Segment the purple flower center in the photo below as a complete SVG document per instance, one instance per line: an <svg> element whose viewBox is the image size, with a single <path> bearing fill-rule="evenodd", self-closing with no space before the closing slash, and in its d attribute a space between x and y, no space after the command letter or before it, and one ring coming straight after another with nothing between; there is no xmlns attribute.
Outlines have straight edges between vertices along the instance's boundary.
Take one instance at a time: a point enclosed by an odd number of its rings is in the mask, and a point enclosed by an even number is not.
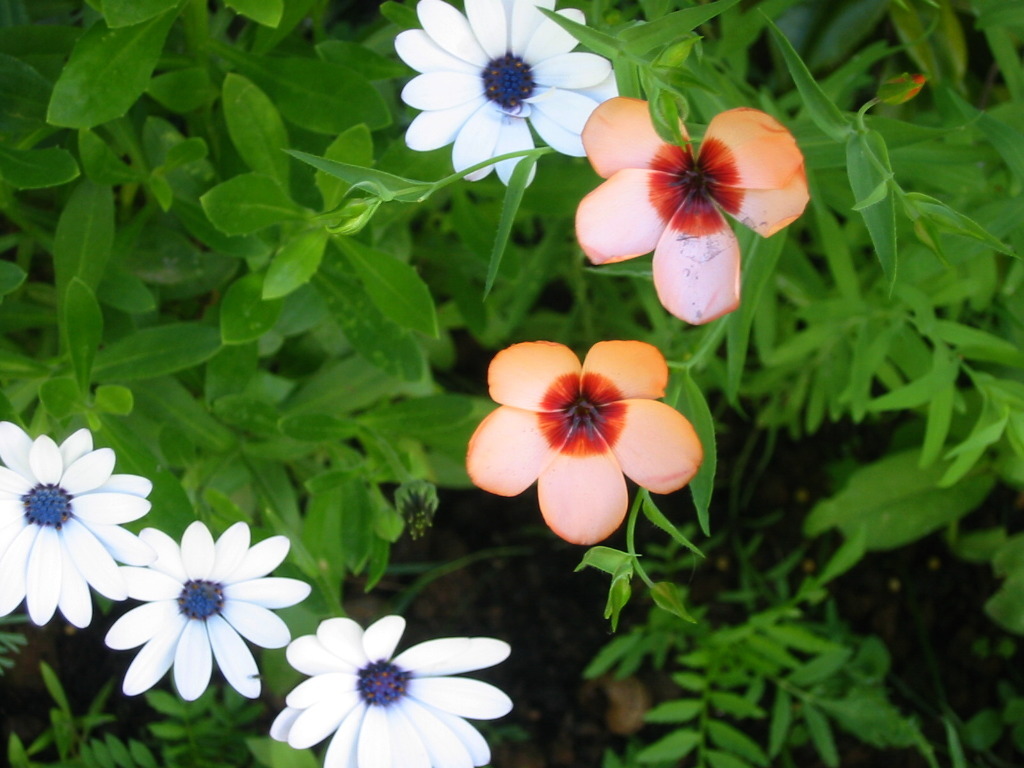
<svg viewBox="0 0 1024 768"><path fill-rule="evenodd" d="M72 496L55 484L40 484L21 497L27 520L31 523L41 526L54 526L58 531L71 516L71 504Z"/></svg>
<svg viewBox="0 0 1024 768"><path fill-rule="evenodd" d="M370 663L358 671L357 689L361 697L368 705L381 706L389 706L407 694L407 684L411 674L385 659Z"/></svg>
<svg viewBox="0 0 1024 768"><path fill-rule="evenodd" d="M514 111L518 109L523 101L531 96L535 88L531 68L519 57L507 52L505 56L494 59L488 63L482 72L485 96L499 105L505 110Z"/></svg>

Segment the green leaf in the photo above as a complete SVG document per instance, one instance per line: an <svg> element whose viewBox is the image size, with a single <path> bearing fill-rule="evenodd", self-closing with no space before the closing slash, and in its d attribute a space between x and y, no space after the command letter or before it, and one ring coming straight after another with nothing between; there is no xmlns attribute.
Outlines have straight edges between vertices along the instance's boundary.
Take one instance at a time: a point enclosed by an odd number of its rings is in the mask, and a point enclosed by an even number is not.
<svg viewBox="0 0 1024 768"><path fill-rule="evenodd" d="M365 167L373 164L373 141L369 128L362 123L345 130L328 146L324 153L324 159L358 167ZM314 175L314 179L323 199L323 210L329 211L339 207L351 185L348 181L318 169Z"/></svg>
<svg viewBox="0 0 1024 768"><path fill-rule="evenodd" d="M843 543L829 560L818 576L819 583L826 584L844 573L857 564L865 556L867 549L867 534L865 525L858 525L849 531Z"/></svg>
<svg viewBox="0 0 1024 768"><path fill-rule="evenodd" d="M79 387L73 379L64 377L56 377L45 380L39 387L39 398L46 410L54 419L63 420L76 411L80 403Z"/></svg>
<svg viewBox="0 0 1024 768"><path fill-rule="evenodd" d="M705 702L701 699L678 699L661 703L649 710L644 715L645 722L654 723L678 723L691 721L705 710Z"/></svg>
<svg viewBox="0 0 1024 768"><path fill-rule="evenodd" d="M4 296L13 292L23 284L27 276L24 270L15 263L7 261L0 261L0 297Z"/></svg>
<svg viewBox="0 0 1024 768"><path fill-rule="evenodd" d="M525 189L531 177L537 158L533 157L526 157L516 164L508 182L493 246L491 252L484 290L484 298L488 295L497 276L498 272Z"/></svg>
<svg viewBox="0 0 1024 768"><path fill-rule="evenodd" d="M110 29L132 26L151 19L168 11L177 6L179 0L102 0L102 11Z"/></svg>
<svg viewBox="0 0 1024 768"><path fill-rule="evenodd" d="M281 20L284 9L284 0L224 0L227 6L267 27L276 28Z"/></svg>
<svg viewBox="0 0 1024 768"><path fill-rule="evenodd" d="M400 261L388 254L368 247L350 238L343 238L338 241L366 290L367 294L381 312L401 327L415 330L430 336L438 337L438 326L436 312L430 290L413 267Z"/></svg>
<svg viewBox="0 0 1024 768"><path fill-rule="evenodd" d="M676 730L644 748L636 756L637 761L641 763L675 763L690 754L702 741L701 734L695 730L685 729Z"/></svg>
<svg viewBox="0 0 1024 768"><path fill-rule="evenodd" d="M950 320L937 320L933 327L934 335L954 347L957 354L968 359L997 363L1016 368L1024 368L1024 353L1019 346L1012 342L983 330Z"/></svg>
<svg viewBox="0 0 1024 768"><path fill-rule="evenodd" d="M108 413L121 416L130 414L134 406L134 400L132 392L129 388L117 385L102 385L96 388L93 401L96 408Z"/></svg>
<svg viewBox="0 0 1024 768"><path fill-rule="evenodd" d="M342 180L355 187L366 190L385 201L398 200L409 202L420 202L428 197L434 186L432 182L412 180L379 170L320 157L296 150L287 150L289 154L328 175Z"/></svg>
<svg viewBox="0 0 1024 768"><path fill-rule="evenodd" d="M887 184L892 174L884 139L875 130L851 135L847 143L847 168L850 184L856 200L866 200L880 184ZM897 255L895 209L895 197L888 193L882 200L860 211L863 217L879 260L890 285L895 281L897 268Z"/></svg>
<svg viewBox="0 0 1024 768"><path fill-rule="evenodd" d="M346 40L330 39L316 44L316 52L323 60L339 63L348 67L370 80L381 80L408 76L409 70L405 64L383 55L359 43Z"/></svg>
<svg viewBox="0 0 1024 768"><path fill-rule="evenodd" d="M384 434L422 439L449 432L468 420L475 420L472 399L454 394L440 394L384 404L359 416L359 423Z"/></svg>
<svg viewBox="0 0 1024 768"><path fill-rule="evenodd" d="M80 129L78 136L78 149L84 172L89 179L100 185L116 185L141 181L144 177L142 172L126 164L119 158L105 141L88 129Z"/></svg>
<svg viewBox="0 0 1024 768"><path fill-rule="evenodd" d="M277 180L269 176L253 173L249 173L236 176L212 188L199 199L210 222L222 232L229 235L246 235L286 221L304 219L304 210L290 198L288 194Z"/></svg>
<svg viewBox="0 0 1024 768"><path fill-rule="evenodd" d="M0 134L16 135L32 131L41 126L45 119L46 109L51 89L51 83L29 64L5 53L0 53Z"/></svg>
<svg viewBox="0 0 1024 768"><path fill-rule="evenodd" d="M58 295L63 295L72 277L78 277L90 288L95 289L103 276L113 247L114 231L114 202L111 190L107 187L97 185L84 179L76 187L66 202L57 223L53 245L54 263Z"/></svg>
<svg viewBox="0 0 1024 768"><path fill-rule="evenodd" d="M737 4L740 0L721 0L704 5L685 9L670 13L649 23L639 24L628 28L619 33L618 39L622 41L624 50L629 54L641 56L657 47L678 41L699 26L709 21Z"/></svg>
<svg viewBox="0 0 1024 768"><path fill-rule="evenodd" d="M287 186L289 165L288 157L283 150L288 146L288 136L278 110L266 94L244 76L234 73L228 73L224 80L222 92L222 106L230 137L239 154L252 171L275 178L282 186Z"/></svg>
<svg viewBox="0 0 1024 768"><path fill-rule="evenodd" d="M779 754L786 743L792 721L793 708L790 695L782 687L777 687L771 715L771 719L769 731L769 739L768 756L774 758Z"/></svg>
<svg viewBox="0 0 1024 768"><path fill-rule="evenodd" d="M241 344L256 340L273 327L281 313L283 303L280 299L263 300L263 275L251 273L233 282L226 292L222 300L220 315L221 338L224 344Z"/></svg>
<svg viewBox="0 0 1024 768"><path fill-rule="evenodd" d="M210 79L209 72L206 67L187 67L161 74L151 79L146 92L169 111L185 114L213 101L219 93Z"/></svg>
<svg viewBox="0 0 1024 768"><path fill-rule="evenodd" d="M667 533L679 544L685 547L698 556L705 557L702 551L685 536L678 529L660 510L650 496L649 492L645 489L641 491L642 497L642 510L645 516L656 526Z"/></svg>
<svg viewBox="0 0 1024 768"><path fill-rule="evenodd" d="M61 712L69 717L73 716L70 704L59 678L50 665L43 661L39 663L41 676L45 687Z"/></svg>
<svg viewBox="0 0 1024 768"><path fill-rule="evenodd" d="M631 563L632 557L628 553L605 546L593 546L588 549L580 563L574 570L578 572L586 567L593 567L612 575L620 571Z"/></svg>
<svg viewBox="0 0 1024 768"><path fill-rule="evenodd" d="M831 727L826 717L816 708L808 703L804 705L802 712L813 745L824 763L830 768L839 768L839 757Z"/></svg>
<svg viewBox="0 0 1024 768"><path fill-rule="evenodd" d="M79 175L79 168L72 155L64 148L52 148L24 150L0 147L0 177L15 189L34 189L58 186L74 179Z"/></svg>
<svg viewBox="0 0 1024 768"><path fill-rule="evenodd" d="M763 718L765 714L764 710L755 703L751 702L749 698L727 691L713 690L708 694L710 704L713 709L735 718ZM722 743L718 744L724 748L731 748ZM739 749L734 749L738 754L743 752Z"/></svg>
<svg viewBox="0 0 1024 768"><path fill-rule="evenodd" d="M657 582L650 590L652 598L657 606L670 613L691 623L696 623L696 619L686 609L682 591L678 586L670 582Z"/></svg>
<svg viewBox="0 0 1024 768"><path fill-rule="evenodd" d="M717 462L717 457L714 419L702 392L687 369L681 372L682 386L676 398L676 406L693 424L704 451L704 459L700 468L689 484L692 494L701 530L706 537L710 534L709 508L712 495Z"/></svg>
<svg viewBox="0 0 1024 768"><path fill-rule="evenodd" d="M594 52L607 58L615 59L619 55L622 45L618 38L574 21L560 14L538 6L538 10L550 20L559 26Z"/></svg>
<svg viewBox="0 0 1024 768"><path fill-rule="evenodd" d="M749 763L744 760L730 753L709 749L703 752L703 756L705 757L711 768L749 768Z"/></svg>
<svg viewBox="0 0 1024 768"><path fill-rule="evenodd" d="M108 345L97 353L93 369L94 381L130 381L151 378L191 368L204 362L217 352L221 344L220 333L216 328L196 323L174 323L165 325L142 329Z"/></svg>
<svg viewBox="0 0 1024 768"><path fill-rule="evenodd" d="M750 762L760 766L768 766L768 758L757 743L736 728L718 719L708 720L707 726L708 734L712 742L721 749L741 757Z"/></svg>
<svg viewBox="0 0 1024 768"><path fill-rule="evenodd" d="M274 256L263 282L262 297L266 300L284 297L308 282L316 272L321 262L328 238L326 230L319 229L305 232L288 239Z"/></svg>
<svg viewBox="0 0 1024 768"><path fill-rule="evenodd" d="M101 310L92 290L79 277L73 277L68 285L62 308L62 328L66 346L78 384L81 393L88 393L92 363L102 339L103 321Z"/></svg>
<svg viewBox="0 0 1024 768"><path fill-rule="evenodd" d="M52 92L46 120L52 125L75 128L88 128L124 115L146 89L163 47L164 41L176 14L167 12L142 23L111 30L102 22L96 22L78 41Z"/></svg>
<svg viewBox="0 0 1024 768"><path fill-rule="evenodd" d="M818 84L788 39L771 20L765 17L765 23L784 59L791 76L800 94L802 103L807 110L811 119L820 130L837 142L845 141L852 130L848 119L840 111L833 101L829 98Z"/></svg>

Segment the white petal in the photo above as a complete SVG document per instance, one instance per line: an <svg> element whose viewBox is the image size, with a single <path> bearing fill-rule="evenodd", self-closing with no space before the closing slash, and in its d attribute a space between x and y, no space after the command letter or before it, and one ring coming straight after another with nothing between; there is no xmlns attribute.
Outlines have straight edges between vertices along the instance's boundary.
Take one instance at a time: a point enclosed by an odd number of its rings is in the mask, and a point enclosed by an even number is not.
<svg viewBox="0 0 1024 768"><path fill-rule="evenodd" d="M286 653L287 661L297 670L308 675L316 675L334 672L343 672L354 673L358 667L342 660L326 648L316 636L308 635L298 638L289 644ZM366 663L365 659L359 666Z"/></svg>
<svg viewBox="0 0 1024 768"><path fill-rule="evenodd" d="M94 492L74 497L71 502L72 514L86 523L106 525L122 524L139 519L150 510L151 504L148 500L136 496L119 493L108 493Z"/></svg>
<svg viewBox="0 0 1024 768"><path fill-rule="evenodd" d="M90 524L89 528L96 537L109 552L115 560L133 566L144 566L152 564L156 558L156 552L136 535L117 525L100 525Z"/></svg>
<svg viewBox="0 0 1024 768"><path fill-rule="evenodd" d="M62 442L60 446L64 466L68 467L80 458L93 451L93 445L92 434L88 429L82 428L73 433Z"/></svg>
<svg viewBox="0 0 1024 768"><path fill-rule="evenodd" d="M483 766L489 764L491 757L490 748L486 741L475 727L462 718L428 706L423 707L454 734L470 754L474 766Z"/></svg>
<svg viewBox="0 0 1024 768"><path fill-rule="evenodd" d="M508 48L506 11L502 0L465 0L466 15L475 37L490 60L503 56L507 53Z"/></svg>
<svg viewBox="0 0 1024 768"><path fill-rule="evenodd" d="M101 488L97 489L106 492L114 492L127 494L145 498L152 490L152 482L146 478L137 475L127 474L113 474Z"/></svg>
<svg viewBox="0 0 1024 768"><path fill-rule="evenodd" d="M171 577L180 585L184 585L188 578L181 560L180 548L172 538L158 529L146 528L140 532L139 537L156 552L157 558L150 567Z"/></svg>
<svg viewBox="0 0 1024 768"><path fill-rule="evenodd" d="M346 697L353 696L360 699L357 689L358 676L354 674L340 673L328 673L314 676L302 682L286 696L286 706L306 709L324 700L342 696Z"/></svg>
<svg viewBox="0 0 1024 768"><path fill-rule="evenodd" d="M20 497L28 493L36 484L24 476L20 473L6 467L0 467L0 492L20 501Z"/></svg>
<svg viewBox="0 0 1024 768"><path fill-rule="evenodd" d="M80 457L67 467L60 482L62 488L69 494L76 495L91 491L99 487L109 480L115 463L115 456L114 451L106 447L86 454Z"/></svg>
<svg viewBox="0 0 1024 768"><path fill-rule="evenodd" d="M455 56L469 63L482 67L488 62L488 57L475 37L467 19L453 7L440 0L420 0L416 8L418 16L424 30L438 46Z"/></svg>
<svg viewBox="0 0 1024 768"><path fill-rule="evenodd" d="M392 615L383 617L367 628L362 639L363 650L370 661L374 661L391 658L404 631L406 623L404 618Z"/></svg>
<svg viewBox="0 0 1024 768"><path fill-rule="evenodd" d="M137 647L148 642L159 634L174 631L183 619L175 600L159 600L154 602L146 603L130 610L115 621L108 631L104 641L107 646L116 650L123 650Z"/></svg>
<svg viewBox="0 0 1024 768"><path fill-rule="evenodd" d="M357 765L357 741L368 706L357 706L344 718L330 742L324 756L324 768L350 768Z"/></svg>
<svg viewBox="0 0 1024 768"><path fill-rule="evenodd" d="M168 600L175 600L180 597L184 587L183 583L151 567L147 568L128 566L123 566L120 571L127 585L128 595L134 599L147 601Z"/></svg>
<svg viewBox="0 0 1024 768"><path fill-rule="evenodd" d="M30 619L37 625L44 625L49 621L56 609L60 594L62 570L62 560L60 534L53 526L41 526L34 545L29 553L26 574L26 601Z"/></svg>
<svg viewBox="0 0 1024 768"><path fill-rule="evenodd" d="M574 89L593 87L603 82L608 76L611 70L611 65L607 59L587 52L570 52L551 57L532 66L531 71L538 86L550 86Z"/></svg>
<svg viewBox="0 0 1024 768"><path fill-rule="evenodd" d="M269 648L282 648L290 642L290 632L286 624L275 614L263 607L246 602L225 600L221 614L241 635L260 647Z"/></svg>
<svg viewBox="0 0 1024 768"><path fill-rule="evenodd" d="M402 100L411 107L423 110L435 110L451 108L480 98L484 96L483 81L479 76L457 72L439 71L417 75L406 84L401 93Z"/></svg>
<svg viewBox="0 0 1024 768"><path fill-rule="evenodd" d="M522 57L527 63L539 62L547 58L572 51L578 44L577 40L569 33L553 22L545 18L543 22L539 25L527 44ZM577 9L563 9L556 12L558 15L581 24L585 24L585 17L583 12Z"/></svg>
<svg viewBox="0 0 1024 768"><path fill-rule="evenodd" d="M363 641L364 632L357 622L347 618L333 618L323 621L318 627L316 636L324 648L337 657L340 661L350 665L355 668L360 668L370 661L364 650Z"/></svg>
<svg viewBox="0 0 1024 768"><path fill-rule="evenodd" d="M294 722L301 713L301 710L289 707L281 711L271 724L270 731L270 736L275 740L284 742L287 741L288 734Z"/></svg>
<svg viewBox="0 0 1024 768"><path fill-rule="evenodd" d="M6 609L0 607L0 616L5 615L15 608L25 596L25 575L29 550L40 527L29 523L22 516L0 529L0 606L8 606ZM31 534L24 533L26 528L31 529ZM15 565L16 560L20 560L20 565ZM19 592L17 600L14 595Z"/></svg>
<svg viewBox="0 0 1024 768"><path fill-rule="evenodd" d="M0 498L0 529L12 524L18 520L25 518L25 509L22 501L15 499ZM2 553L4 544L2 538L0 538L0 553Z"/></svg>
<svg viewBox="0 0 1024 768"><path fill-rule="evenodd" d="M573 134L535 108L530 119L531 124L546 144L562 154L574 157L584 156L585 152L580 134Z"/></svg>
<svg viewBox="0 0 1024 768"><path fill-rule="evenodd" d="M272 577L251 580L227 585L224 590L225 597L231 600L239 600L255 604L267 608L273 609L282 608L294 605L305 599L311 593L311 587L304 582L289 578Z"/></svg>
<svg viewBox="0 0 1024 768"><path fill-rule="evenodd" d="M181 543L181 553L182 563L189 579L196 580L208 579L214 564L215 546L211 533L205 524L197 520L189 525L183 535Z"/></svg>
<svg viewBox="0 0 1024 768"><path fill-rule="evenodd" d="M418 731L406 715L402 706L384 707L388 717L392 751L392 764L404 768L431 768L431 762L429 754Z"/></svg>
<svg viewBox="0 0 1024 768"><path fill-rule="evenodd" d="M344 718L362 703L357 694L352 693L332 697L317 703L303 711L293 723L288 734L288 744L297 749L307 748L320 742L339 726Z"/></svg>
<svg viewBox="0 0 1024 768"><path fill-rule="evenodd" d="M468 118L486 102L481 98L448 109L425 111L417 115L410 124L405 135L406 145L416 151L428 151L442 147L453 142Z"/></svg>
<svg viewBox="0 0 1024 768"><path fill-rule="evenodd" d="M180 615L178 620L172 625L163 627L161 632L144 645L132 662L126 674L122 689L127 696L136 695L152 687L167 671L173 662L179 638L189 620Z"/></svg>
<svg viewBox="0 0 1024 768"><path fill-rule="evenodd" d="M81 523L71 517L63 527L62 534L67 550L79 571L93 589L113 600L124 600L127 596L127 586L112 557L93 534Z"/></svg>
<svg viewBox="0 0 1024 768"><path fill-rule="evenodd" d="M600 83L594 86L583 89L575 89L576 93L590 98L599 103L599 104L618 95L618 89L614 71L609 73L608 77Z"/></svg>
<svg viewBox="0 0 1024 768"><path fill-rule="evenodd" d="M29 463L32 474L39 483L46 485L57 485L60 481L63 471L63 460L58 445L49 437L43 434L34 441L29 452Z"/></svg>
<svg viewBox="0 0 1024 768"><path fill-rule="evenodd" d="M180 696L187 701L195 700L205 691L209 683L212 671L212 654L205 622L197 620L187 620L176 649L174 659L174 682Z"/></svg>
<svg viewBox="0 0 1024 768"><path fill-rule="evenodd" d="M407 65L421 73L440 71L460 72L480 77L481 67L458 58L440 47L422 30L418 29L404 30L397 35L394 42L396 53Z"/></svg>
<svg viewBox="0 0 1024 768"><path fill-rule="evenodd" d="M78 570L66 548L61 546L62 568L61 588L58 604L59 609L67 621L74 626L80 628L86 627L90 624L93 613L92 601L87 582Z"/></svg>
<svg viewBox="0 0 1024 768"><path fill-rule="evenodd" d="M452 156L454 169L460 171L494 157L500 131L502 127L503 115L491 102L485 102L465 123L455 139ZM465 176L468 181L475 181L483 178L492 171L493 166L489 166Z"/></svg>
<svg viewBox="0 0 1024 768"><path fill-rule="evenodd" d="M9 468L29 480L31 485L35 485L35 479L31 471L29 460L29 455L32 445L32 441L28 434L15 424L6 421L0 423L0 460Z"/></svg>
<svg viewBox="0 0 1024 768"><path fill-rule="evenodd" d="M242 695L248 698L257 698L261 690L259 671L252 653L235 630L221 617L213 615L207 621L210 644L220 670L229 684Z"/></svg>
<svg viewBox="0 0 1024 768"><path fill-rule="evenodd" d="M426 678L413 678L409 683L409 695L433 707L455 715L477 719L492 719L504 716L512 709L512 703L508 696L492 685L473 679L454 677L428 677Z"/></svg>
<svg viewBox="0 0 1024 768"><path fill-rule="evenodd" d="M570 90L550 89L537 96L530 99L530 103L533 110L530 121L534 121L539 111L566 130L578 136L582 131L585 124L598 104L595 100Z"/></svg>
<svg viewBox="0 0 1024 768"><path fill-rule="evenodd" d="M238 522L229 527L218 539L215 545L214 566L209 576L212 581L223 582L243 561L248 551L251 537L249 526L243 522Z"/></svg>
<svg viewBox="0 0 1024 768"><path fill-rule="evenodd" d="M248 550L240 565L223 580L228 583L235 583L265 576L278 566L285 558L290 548L290 542L286 536L276 535L257 543Z"/></svg>
<svg viewBox="0 0 1024 768"><path fill-rule="evenodd" d="M512 152L531 149L534 147L533 138L525 119L505 116L503 123L493 155L498 156ZM503 183L507 185L514 169L522 158L509 159L496 164L496 172ZM531 183L536 172L536 164L531 169L526 184Z"/></svg>
<svg viewBox="0 0 1024 768"><path fill-rule="evenodd" d="M400 707L419 735L428 753L432 765L447 768L473 768L474 762L466 745L435 714L412 699L405 699Z"/></svg>
<svg viewBox="0 0 1024 768"><path fill-rule="evenodd" d="M509 48L512 53L522 57L536 31L547 19L535 8L542 7L548 10L554 10L555 0L513 0L509 38L510 43Z"/></svg>
<svg viewBox="0 0 1024 768"><path fill-rule="evenodd" d="M393 766L391 749L392 737L389 728L389 722L385 708L377 706L368 706L360 730L357 747L358 763L359 768L402 768L397 765Z"/></svg>
<svg viewBox="0 0 1024 768"><path fill-rule="evenodd" d="M506 659L510 653L509 644L497 639L482 637L473 638L445 638L428 641L413 646L396 657L393 661L398 667L411 671L417 677L444 675L451 675L490 667Z"/></svg>

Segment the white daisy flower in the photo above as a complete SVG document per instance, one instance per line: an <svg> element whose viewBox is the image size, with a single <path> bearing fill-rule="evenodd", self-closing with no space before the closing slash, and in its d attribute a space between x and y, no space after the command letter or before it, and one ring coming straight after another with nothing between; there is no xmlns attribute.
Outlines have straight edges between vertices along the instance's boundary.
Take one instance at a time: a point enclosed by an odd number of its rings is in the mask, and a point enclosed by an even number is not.
<svg viewBox="0 0 1024 768"><path fill-rule="evenodd" d="M174 684L182 698L194 701L209 685L214 657L227 682L245 697L256 698L261 690L256 661L241 637L263 648L283 648L290 640L289 628L271 609L292 606L309 596L310 585L292 578L263 578L283 561L291 544L285 536L273 536L250 547L250 527L241 521L229 527L215 543L206 525L196 520L185 530L180 547L165 533L148 527L139 536L157 552L157 560L148 568L123 567L130 598L151 601L128 612L115 622L104 640L109 647L120 650L143 646L129 667L122 687L125 695L136 695L152 687L173 664Z"/></svg>
<svg viewBox="0 0 1024 768"><path fill-rule="evenodd" d="M286 698L287 705L271 726L270 736L295 748L309 748L334 733L324 758L324 768L470 768L490 762L490 749L481 734L462 718L495 719L509 713L513 703L501 690L481 681L449 676L492 666L506 659L510 650L507 642L483 637L435 639L414 646L391 659L406 625L400 616L386 616L363 631L357 623L347 618L330 618L319 625L316 635L299 637L287 649L287 660L298 670L313 677L299 684Z"/></svg>
<svg viewBox="0 0 1024 768"><path fill-rule="evenodd" d="M154 560L153 550L119 525L138 519L149 511L152 482L140 476L112 473L116 457L110 448L93 449L92 434L86 429L79 429L58 446L48 435L34 439L13 423L0 421L0 477L0 616L7 615L25 599L30 619L39 626L48 622L57 608L72 625L82 628L92 621L92 605L89 586L112 600L124 600L128 589L115 561L142 566Z"/></svg>
<svg viewBox="0 0 1024 768"><path fill-rule="evenodd" d="M442 0L420 0L416 8L423 30L405 30L396 37L395 48L402 61L420 73L402 90L402 100L423 112L414 119L406 132L406 142L413 150L433 150L454 142L453 163L457 172L497 155L534 148L528 121L545 142L559 152L573 156L585 156L580 136L585 122L598 104L618 94L610 62L592 53L572 52L578 41L538 11L537 7L553 10L556 0L465 0L466 16ZM497 163L497 174L506 185L519 158ZM563 9L557 14L579 23L586 21L581 10ZM468 174L469 181L486 177L493 166Z"/></svg>

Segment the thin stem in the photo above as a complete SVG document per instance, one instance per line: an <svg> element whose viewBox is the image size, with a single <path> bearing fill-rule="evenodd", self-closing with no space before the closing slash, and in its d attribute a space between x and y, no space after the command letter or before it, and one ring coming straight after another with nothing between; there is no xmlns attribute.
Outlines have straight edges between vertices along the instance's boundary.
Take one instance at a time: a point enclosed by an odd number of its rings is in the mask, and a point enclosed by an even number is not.
<svg viewBox="0 0 1024 768"><path fill-rule="evenodd" d="M655 585L640 563L640 555L636 554L635 543L635 532L636 522L645 496L648 492L642 489L636 496L630 509L628 518L626 535L627 551L632 561L635 573L641 578L648 588L653 589Z"/></svg>

